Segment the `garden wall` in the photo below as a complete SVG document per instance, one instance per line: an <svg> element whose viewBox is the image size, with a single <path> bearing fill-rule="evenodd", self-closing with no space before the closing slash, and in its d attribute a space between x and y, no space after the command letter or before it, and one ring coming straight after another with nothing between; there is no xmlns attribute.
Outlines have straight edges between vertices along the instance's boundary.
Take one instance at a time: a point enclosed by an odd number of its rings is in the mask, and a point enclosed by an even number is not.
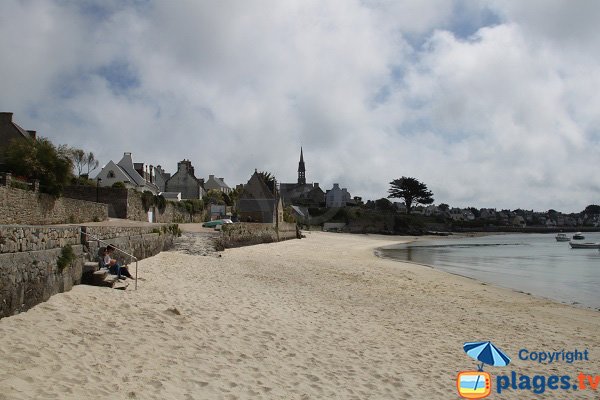
<svg viewBox="0 0 600 400"><path fill-rule="evenodd" d="M58 198L36 191L25 190L8 186L0 186L0 224L27 224L38 225L59 224L76 223L96 221L105 221L108 217L108 209L106 204L85 201L62 197Z"/></svg>

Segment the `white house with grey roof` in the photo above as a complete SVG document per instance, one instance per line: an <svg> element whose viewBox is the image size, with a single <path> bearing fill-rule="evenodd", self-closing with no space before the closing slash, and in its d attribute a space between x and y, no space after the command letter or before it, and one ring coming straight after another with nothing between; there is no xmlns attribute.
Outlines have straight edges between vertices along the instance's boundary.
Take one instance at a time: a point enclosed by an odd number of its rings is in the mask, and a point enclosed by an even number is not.
<svg viewBox="0 0 600 400"><path fill-rule="evenodd" d="M159 188L154 182L154 166L141 163L133 163L131 152L125 152L122 159L117 163L110 161L105 165L96 177L99 186L105 187L109 187L118 182L123 182L125 187L134 189L141 192L145 191L149 191L155 194L159 193Z"/></svg>

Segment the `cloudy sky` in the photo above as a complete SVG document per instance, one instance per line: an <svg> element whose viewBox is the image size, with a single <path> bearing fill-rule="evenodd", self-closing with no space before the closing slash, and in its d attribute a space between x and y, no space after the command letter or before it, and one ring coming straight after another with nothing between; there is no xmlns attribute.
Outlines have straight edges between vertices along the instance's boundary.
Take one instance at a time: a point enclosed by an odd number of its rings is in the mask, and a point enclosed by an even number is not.
<svg viewBox="0 0 600 400"><path fill-rule="evenodd" d="M408 175L427 183L438 203L462 206L577 211L592 203L600 203L600 58L600 2L593 0L466 1L436 0L276 0L238 1L3 0L0 16L0 110L13 112L16 123L52 140L93 151L103 163L119 160L124 152L132 152L134 161L163 166L169 172L175 172L177 161L190 158L199 177L222 176L231 186L246 181L255 169L272 171L281 182L295 182L299 148L303 145L308 179L328 188L335 182L364 198L386 197L389 180Z"/></svg>

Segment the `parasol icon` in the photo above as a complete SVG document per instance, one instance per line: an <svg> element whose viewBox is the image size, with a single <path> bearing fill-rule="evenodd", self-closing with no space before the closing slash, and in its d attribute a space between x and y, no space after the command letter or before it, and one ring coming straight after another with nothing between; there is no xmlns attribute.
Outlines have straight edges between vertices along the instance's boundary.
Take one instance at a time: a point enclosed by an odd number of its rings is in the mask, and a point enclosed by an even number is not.
<svg viewBox="0 0 600 400"><path fill-rule="evenodd" d="M510 363L511 359L489 341L485 341L483 342L466 342L463 346L464 351L471 357L481 362L481 365L478 367L481 372L483 369L483 365L486 364L493 366L505 366Z"/></svg>

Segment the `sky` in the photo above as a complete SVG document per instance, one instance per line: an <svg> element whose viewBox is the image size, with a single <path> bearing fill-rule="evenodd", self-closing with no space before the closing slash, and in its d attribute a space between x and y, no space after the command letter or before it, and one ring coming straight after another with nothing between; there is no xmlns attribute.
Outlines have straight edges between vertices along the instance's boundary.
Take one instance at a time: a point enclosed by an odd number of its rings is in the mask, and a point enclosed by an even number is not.
<svg viewBox="0 0 600 400"><path fill-rule="evenodd" d="M588 204L600 204L600 36L597 31L600 3L595 0L468 0L285 0L204 1L100 0L3 0L0 16L0 111L13 112L15 123L55 142L93 151L102 164L119 161L124 152L131 152L134 161L160 166L174 174L179 160L190 159L198 177L220 176L231 186L247 181L255 169L272 172L280 182L296 182L300 146L304 149L307 180L327 189L337 183L364 199L386 198L390 180L405 176L418 178L433 192L435 203L461 207L580 211Z"/></svg>

